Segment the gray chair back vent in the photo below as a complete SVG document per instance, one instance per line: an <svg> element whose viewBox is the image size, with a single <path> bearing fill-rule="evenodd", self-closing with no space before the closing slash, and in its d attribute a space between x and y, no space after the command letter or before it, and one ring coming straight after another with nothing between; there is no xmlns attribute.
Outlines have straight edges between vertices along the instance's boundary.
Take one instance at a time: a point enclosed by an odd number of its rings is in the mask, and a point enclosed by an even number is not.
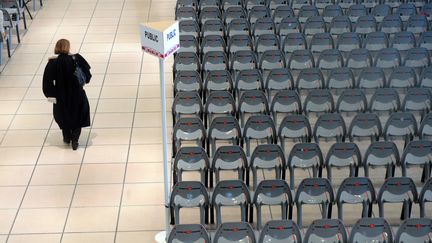
<svg viewBox="0 0 432 243"><path fill-rule="evenodd" d="M387 221L383 218L360 218L353 227L350 234L350 242L356 243L365 242L393 242L393 235L391 227Z"/></svg>
<svg viewBox="0 0 432 243"><path fill-rule="evenodd" d="M251 226L247 223L243 222L235 222L231 223L224 223L219 226L213 238L213 243L235 243L239 242L250 243L256 243L255 235L253 230Z"/></svg>
<svg viewBox="0 0 432 243"><path fill-rule="evenodd" d="M169 243L208 243L210 242L210 238L208 233L204 227L205 226L203 226L199 224L178 224L180 225L175 225L171 231L167 241Z"/></svg>
<svg viewBox="0 0 432 243"><path fill-rule="evenodd" d="M361 156L360 151L358 147L355 143L346 143L340 142L332 145L329 150L327 154L325 162L325 166L327 170L327 177L331 182L332 178L332 167L340 168L343 167L349 167L349 177L358 176L358 170L361 163Z"/></svg>
<svg viewBox="0 0 432 243"><path fill-rule="evenodd" d="M398 229L395 238L395 243L421 242L429 242L432 240L430 235L432 231L432 219L428 218L409 218L404 221Z"/></svg>
<svg viewBox="0 0 432 243"><path fill-rule="evenodd" d="M182 147L177 153L174 159L173 166L173 184L175 185L177 182L182 181L182 172L197 171L201 174L201 182L207 187L208 184L206 178L209 168L209 159L205 150L201 147Z"/></svg>
<svg viewBox="0 0 432 243"><path fill-rule="evenodd" d="M319 220L314 220L312 224L308 228L304 237L304 241L302 241L306 243L321 242L337 242L344 243L348 242L348 238L345 227L342 221L335 219L317 219Z"/></svg>
<svg viewBox="0 0 432 243"><path fill-rule="evenodd" d="M266 223L260 235L259 243L301 243L302 237L301 239L301 234L299 229L295 222L291 220L273 220Z"/></svg>
<svg viewBox="0 0 432 243"><path fill-rule="evenodd" d="M321 176L321 172L323 164L323 158L321 150L318 144L314 143L296 143L293 147L288 157L287 162L287 166L290 172L290 187L294 189L295 187L294 183L295 179L294 170L297 168L306 169L311 168L313 171L313 178Z"/></svg>
<svg viewBox="0 0 432 243"><path fill-rule="evenodd" d="M385 179L389 178L394 176L394 172L395 168L399 163L400 159L398 150L396 146L393 142L387 141L379 141L377 142L373 142L368 148L365 154L363 162L364 172L366 177L370 176L369 175L369 168L380 167L386 167L387 169Z"/></svg>

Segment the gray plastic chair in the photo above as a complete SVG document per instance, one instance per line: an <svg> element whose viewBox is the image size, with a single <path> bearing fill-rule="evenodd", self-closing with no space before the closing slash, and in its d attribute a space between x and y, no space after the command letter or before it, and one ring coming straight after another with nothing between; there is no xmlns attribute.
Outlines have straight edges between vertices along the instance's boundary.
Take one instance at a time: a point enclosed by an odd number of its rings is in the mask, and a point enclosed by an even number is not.
<svg viewBox="0 0 432 243"><path fill-rule="evenodd" d="M200 51L202 56L205 56L206 53L210 51L219 51L226 52L226 44L224 39L223 36L215 35L207 35L202 39L201 44Z"/></svg>
<svg viewBox="0 0 432 243"><path fill-rule="evenodd" d="M279 50L268 50L262 53L259 62L259 68L262 70L264 77L266 80L268 75L271 70L285 68L286 64L285 57L282 51L278 49Z"/></svg>
<svg viewBox="0 0 432 243"><path fill-rule="evenodd" d="M247 16L246 12L243 7L239 6L228 6L223 12L223 18L226 25L227 26L230 24L233 19L246 18L247 18Z"/></svg>
<svg viewBox="0 0 432 243"><path fill-rule="evenodd" d="M260 5L258 6L254 6L250 9L246 10L248 11L248 18L251 25L253 27L258 19L263 18L270 18L271 16L271 14L267 6Z"/></svg>
<svg viewBox="0 0 432 243"><path fill-rule="evenodd" d="M324 78L320 69L318 68L307 68L309 69L304 69L300 71L300 73L297 78L296 83L296 88L299 90L306 90L321 89L325 87Z"/></svg>
<svg viewBox="0 0 432 243"><path fill-rule="evenodd" d="M177 152L180 148L183 141L195 141L198 146L205 147L206 136L206 132L203 124L200 118L180 118L176 123L173 128L172 145L173 158Z"/></svg>
<svg viewBox="0 0 432 243"><path fill-rule="evenodd" d="M308 228L304 237L304 241L302 241L306 243L323 242L333 242L344 243L348 242L348 238L344 224L340 220L336 219L318 219L313 221L311 225Z"/></svg>
<svg viewBox="0 0 432 243"><path fill-rule="evenodd" d="M415 118L413 114L408 112L399 112L397 113L392 113L385 125L383 133L385 140L392 140L395 138L403 138L406 142L412 140L417 134L417 123Z"/></svg>
<svg viewBox="0 0 432 243"><path fill-rule="evenodd" d="M403 24L401 16L397 14L393 14L385 17L384 18L381 23L379 27L380 31L381 31L389 35L394 34L398 32L401 32L403 28Z"/></svg>
<svg viewBox="0 0 432 243"><path fill-rule="evenodd" d="M426 31L422 33L421 32L420 39L418 41L418 46L424 48L428 49L430 52L432 49L432 31Z"/></svg>
<svg viewBox="0 0 432 243"><path fill-rule="evenodd" d="M241 50L237 50L233 55L231 59L230 57L231 64L230 69L233 71L237 71L254 69L257 68L257 64L258 64L256 56L254 52L253 51Z"/></svg>
<svg viewBox="0 0 432 243"><path fill-rule="evenodd" d="M390 46L397 49L401 52L401 51L405 51L404 52L410 49L415 47L416 43L416 41L415 37L413 33L408 31L403 31L395 34L391 40L391 42Z"/></svg>
<svg viewBox="0 0 432 243"><path fill-rule="evenodd" d="M430 235L432 231L432 219L428 218L411 218L405 220L398 229L395 238L395 243L419 242L429 242L432 240Z"/></svg>
<svg viewBox="0 0 432 243"><path fill-rule="evenodd" d="M334 91L334 90L339 91L337 90L351 89L353 88L355 84L354 77L353 73L350 68L344 67L340 67L342 68L335 68L330 70L330 73L328 77L326 87L331 90Z"/></svg>
<svg viewBox="0 0 432 243"><path fill-rule="evenodd" d="M330 92L329 90L319 89L315 89L317 90L310 90L307 96L306 97L304 104L303 109L306 115L307 115L312 112L315 113L329 113L333 112L334 108L334 103L333 96Z"/></svg>
<svg viewBox="0 0 432 243"><path fill-rule="evenodd" d="M358 1L360 4L364 4L367 9L373 9L377 4L378 6L379 2L378 0L360 0Z"/></svg>
<svg viewBox="0 0 432 243"><path fill-rule="evenodd" d="M234 99L231 94L227 91L212 91L206 100L206 104L204 110L205 115L204 116L204 123L207 128L212 122L214 117L221 116L234 116L236 112Z"/></svg>
<svg viewBox="0 0 432 243"><path fill-rule="evenodd" d="M201 75L196 71L180 71L175 74L174 75L174 96L179 92L183 92L194 91L198 93L201 93L202 89L202 84Z"/></svg>
<svg viewBox="0 0 432 243"><path fill-rule="evenodd" d="M310 124L308 119L306 116L302 115L293 114L285 117L282 121L279 127L278 134L278 138L282 148L285 153L285 139L289 139L293 141L306 142L310 142L312 136L312 132Z"/></svg>
<svg viewBox="0 0 432 243"><path fill-rule="evenodd" d="M388 38L387 33L383 32L371 32L366 35L366 38L363 43L364 44L364 48L366 48L370 51L375 52L377 52L384 48L387 48L388 46Z"/></svg>
<svg viewBox="0 0 432 243"><path fill-rule="evenodd" d="M240 19L233 19L228 25L227 34L230 38L235 35L250 35L251 29L250 24L247 19L243 18L238 18Z"/></svg>
<svg viewBox="0 0 432 243"><path fill-rule="evenodd" d="M309 0L292 0L294 1L290 1L290 3L291 7L295 10L299 10L302 6L307 5L311 5L311 1Z"/></svg>
<svg viewBox="0 0 432 243"><path fill-rule="evenodd" d="M307 169L312 169L312 176L315 178L321 176L322 172L323 162L323 158L321 150L318 144L314 143L296 143L292 148L288 157L287 162L287 166L290 173L290 186L293 190L295 187L295 172L294 174L296 168ZM300 184L299 188L302 186Z"/></svg>
<svg viewBox="0 0 432 243"><path fill-rule="evenodd" d="M210 71L221 70L228 70L228 59L224 51L208 51L204 56L202 66L202 73L206 73Z"/></svg>
<svg viewBox="0 0 432 243"><path fill-rule="evenodd" d="M371 15L362 15L357 18L355 28L355 32L362 35L366 35L374 32L377 31L377 26L376 19Z"/></svg>
<svg viewBox="0 0 432 243"><path fill-rule="evenodd" d="M358 113L353 119L350 126L348 135L352 143L355 138L370 138L371 141L378 141L382 133L381 123L377 115L372 113Z"/></svg>
<svg viewBox="0 0 432 243"><path fill-rule="evenodd" d="M402 105L402 109L403 111L412 112L426 112L430 111L431 107L432 94L431 93L428 89L416 88L410 88L412 89L408 89L408 90Z"/></svg>
<svg viewBox="0 0 432 243"><path fill-rule="evenodd" d="M304 50L307 48L307 44L306 39L302 33L295 32L293 33L287 33L284 39L283 46L283 51L286 53L291 53L297 50Z"/></svg>
<svg viewBox="0 0 432 243"><path fill-rule="evenodd" d="M368 49L364 48L360 48L356 49L352 49L349 53L345 63L346 67L348 67L354 69L361 69L369 67L373 66L372 65L372 57Z"/></svg>
<svg viewBox="0 0 432 243"><path fill-rule="evenodd" d="M390 113L398 111L400 108L400 101L399 96L396 90L392 88L383 88L381 89L377 89L373 95L370 102L370 108L369 108L371 112L378 112L376 113L386 112Z"/></svg>
<svg viewBox="0 0 432 243"><path fill-rule="evenodd" d="M398 50L395 48L390 48L392 47L388 48L384 48L379 51L378 52L375 59L375 63L374 63L376 67L391 69L398 67L401 63L401 57Z"/></svg>
<svg viewBox="0 0 432 243"><path fill-rule="evenodd" d="M278 36L272 33L273 34L262 34L257 38L254 46L255 50L259 57L266 51L278 51L280 47L279 48L280 45Z"/></svg>
<svg viewBox="0 0 432 243"><path fill-rule="evenodd" d="M342 182L337 192L336 198L336 202L338 206L338 218L343 221L343 214L344 216L343 208L343 204L362 204L362 211L361 218L370 217L372 214L373 205L376 201L376 196L374 187L372 183L369 178L365 177L348 177Z"/></svg>
<svg viewBox="0 0 432 243"><path fill-rule="evenodd" d="M337 36L343 33L350 32L352 31L352 25L350 20L348 16L344 15L337 15L339 16L335 16L331 21L329 33L333 35L333 36Z"/></svg>
<svg viewBox="0 0 432 243"><path fill-rule="evenodd" d="M334 2L333 0L314 0L313 3L319 10L325 9L326 7L331 6L335 3Z"/></svg>
<svg viewBox="0 0 432 243"><path fill-rule="evenodd" d="M208 19L210 20L206 20L201 26L201 37L204 37L210 35L218 35L226 37L225 36L225 28L224 24L221 19Z"/></svg>
<svg viewBox="0 0 432 243"><path fill-rule="evenodd" d="M251 115L251 116L255 115L264 114L269 114L269 109L268 102L266 96L263 91L257 90L249 90L244 92L243 92L240 98L238 108L239 118L241 127L244 127L246 122L247 114Z"/></svg>
<svg viewBox="0 0 432 243"><path fill-rule="evenodd" d="M210 187L214 186L213 185L213 180L212 175L215 174L215 180L216 184L220 182L220 171L237 171L239 180L243 181L245 172L248 166L246 155L241 147L236 145L231 146L222 146L218 148L213 156L212 161L212 172L210 180Z"/></svg>
<svg viewBox="0 0 432 243"><path fill-rule="evenodd" d="M260 18L255 21L253 26L252 33L254 40L257 40L260 35L267 34L275 34L276 32L276 27L271 17L267 17L265 18Z"/></svg>
<svg viewBox="0 0 432 243"><path fill-rule="evenodd" d="M200 28L198 24L195 20L183 20L179 22L179 25L180 35L191 35L198 39L200 35Z"/></svg>
<svg viewBox="0 0 432 243"><path fill-rule="evenodd" d="M200 70L200 63L197 54L192 52L181 52L177 54L176 55L174 60L173 69L174 75L175 75L180 71L195 71L199 72Z"/></svg>
<svg viewBox="0 0 432 243"><path fill-rule="evenodd" d="M388 222L383 218L360 218L353 227L350 234L350 242L356 243L365 242L374 242L378 243L393 242L393 236L392 229Z"/></svg>
<svg viewBox="0 0 432 243"><path fill-rule="evenodd" d="M272 118L268 115L256 115L248 118L248 119L243 129L243 138L246 149L246 155L250 157L251 151L251 140L257 140L257 144L269 144L273 143L276 139L276 130Z"/></svg>
<svg viewBox="0 0 432 243"><path fill-rule="evenodd" d="M365 6L366 5L360 4L354 4L350 6L349 7L347 11L346 15L349 16L350 20L352 23L356 23L359 17L368 15L367 14L367 10Z"/></svg>
<svg viewBox="0 0 432 243"><path fill-rule="evenodd" d="M260 237L258 242L261 243L301 243L301 234L299 229L295 222L291 220L273 220L267 222L264 226L263 230L261 232Z"/></svg>
<svg viewBox="0 0 432 243"><path fill-rule="evenodd" d="M180 208L194 208L198 207L200 210L200 224L205 224L209 202L209 198L206 187L200 182L194 181L182 181L176 183L171 193L170 201L170 205L174 212L173 216L175 220L176 225L180 223Z"/></svg>
<svg viewBox="0 0 432 243"><path fill-rule="evenodd" d="M361 156L360 151L358 147L355 143L347 143L339 142L332 145L329 150L327 154L325 162L325 166L327 171L327 178L332 182L332 167L340 168L345 167L349 167L349 177L357 176L359 167L361 164Z"/></svg>
<svg viewBox="0 0 432 243"><path fill-rule="evenodd" d="M394 88L405 89L415 87L417 86L417 77L416 73L414 69L409 67L395 67L392 72L389 79L388 85L390 88Z"/></svg>
<svg viewBox="0 0 432 243"><path fill-rule="evenodd" d="M318 33L322 33L326 32L326 26L323 17L319 16L310 16L312 17L308 17L304 25L303 32L305 35L306 36L312 36ZM302 22L301 19L300 22Z"/></svg>
<svg viewBox="0 0 432 243"><path fill-rule="evenodd" d="M363 68L358 78L356 86L361 89L372 90L385 87L386 83L385 73L384 72L382 68L378 67L366 67L368 68Z"/></svg>
<svg viewBox="0 0 432 243"><path fill-rule="evenodd" d="M420 217L427 217L425 205L427 203L432 202L432 180L430 177L425 184L424 184L419 196L420 213Z"/></svg>
<svg viewBox="0 0 432 243"><path fill-rule="evenodd" d="M340 113L342 112L355 113L360 113L364 112L367 108L367 101L365 95L362 90L358 89L347 89L349 90L344 90L340 96L339 96L336 107L336 111Z"/></svg>
<svg viewBox="0 0 432 243"><path fill-rule="evenodd" d="M177 52L177 53L184 52L193 52L198 53L199 51L199 47L198 42L195 36L193 35L180 35L179 40L180 38L180 48Z"/></svg>
<svg viewBox="0 0 432 243"><path fill-rule="evenodd" d="M250 90L263 90L264 85L263 84L263 78L261 73L259 69L250 69L248 70L243 70L239 72L236 76L234 85L235 91L235 98L239 100L243 93L244 92Z"/></svg>
<svg viewBox="0 0 432 243"><path fill-rule="evenodd" d="M265 89L268 95L268 102L272 101L272 96L276 94L274 93L283 90L292 90L294 86L294 83L293 78L290 71L286 68L276 68L278 69L274 69L270 70L265 81Z"/></svg>
<svg viewBox="0 0 432 243"><path fill-rule="evenodd" d="M217 230L213 238L213 243L235 243L239 242L246 243L256 243L255 235L252 227L248 223L244 222L228 222L220 225Z"/></svg>
<svg viewBox="0 0 432 243"><path fill-rule="evenodd" d="M402 176L407 176L407 172L408 168L415 166L419 166L423 167L423 171L421 179L422 183L430 177L432 158L432 141L420 140L418 141L412 141L406 146L402 155L401 163L402 171Z"/></svg>
<svg viewBox="0 0 432 243"><path fill-rule="evenodd" d="M211 20L217 20L222 19L222 15L218 6L205 6L201 8L199 14L199 22L202 26L206 21Z"/></svg>
<svg viewBox="0 0 432 243"><path fill-rule="evenodd" d="M301 104L299 96L297 92L293 90L283 90L276 93L272 100L271 106L270 110L274 121L277 128L278 126L279 128L278 119L278 114L299 114L303 111L302 110Z"/></svg>
<svg viewBox="0 0 432 243"><path fill-rule="evenodd" d="M324 114L320 115L315 125L313 134L315 142L319 143L322 137L326 143L331 139L335 139L337 142L341 142L345 140L346 132L346 126L343 117L339 114L336 113L332 114Z"/></svg>
<svg viewBox="0 0 432 243"><path fill-rule="evenodd" d="M309 47L310 49L313 53L320 53L328 49L333 49L334 47L333 39L330 33L315 33L312 37Z"/></svg>
<svg viewBox="0 0 432 243"><path fill-rule="evenodd" d="M243 1L239 0L223 0L221 1L222 5L222 10L226 10L228 8L232 6L238 6L242 7L243 3Z"/></svg>
<svg viewBox="0 0 432 243"><path fill-rule="evenodd" d="M340 6L345 10L349 9L351 7L349 6L355 5L357 1L353 0L336 0L336 4Z"/></svg>
<svg viewBox="0 0 432 243"><path fill-rule="evenodd" d="M178 92L175 97L172 105L173 125L174 125L177 120L181 117L190 116L196 116L202 118L203 108L199 94L196 92L192 92L188 91L190 92Z"/></svg>
<svg viewBox="0 0 432 243"><path fill-rule="evenodd" d="M249 11L250 10L255 6L264 6L266 4L265 1L261 0L247 0L245 1L244 1L246 9L247 10Z"/></svg>
<svg viewBox="0 0 432 243"><path fill-rule="evenodd" d="M398 8L403 1L399 0L384 0L384 3L388 5L393 9Z"/></svg>
<svg viewBox="0 0 432 243"><path fill-rule="evenodd" d="M427 88L431 90L432 90L432 66L428 66L430 67L423 68L422 72L420 76L419 85L422 88Z"/></svg>
<svg viewBox="0 0 432 243"><path fill-rule="evenodd" d="M290 58L287 66L288 66L289 69L300 70L308 69L309 68L313 68L315 64L314 63L314 59L312 54L310 50L306 50L300 49L302 50L294 50L290 56Z"/></svg>
<svg viewBox="0 0 432 243"><path fill-rule="evenodd" d="M181 6L176 9L175 10L175 19L181 22L185 20L192 20L197 21L198 19L197 15L196 10L194 7L190 6Z"/></svg>
<svg viewBox="0 0 432 243"><path fill-rule="evenodd" d="M182 147L177 153L174 159L173 164L173 183L174 185L178 182L182 181L183 172L199 171L201 177L201 181L207 188L208 182L207 184L207 179L209 167L209 159L205 150L201 147Z"/></svg>
<svg viewBox="0 0 432 243"><path fill-rule="evenodd" d="M372 8L372 10L371 13L379 23L383 21L384 17L385 17L391 14L392 12L392 10L390 6L386 4L379 4Z"/></svg>
<svg viewBox="0 0 432 243"><path fill-rule="evenodd" d="M302 33L302 28L300 23L297 17L284 17L279 24L277 31L277 33L280 37L281 39L290 33Z"/></svg>
<svg viewBox="0 0 432 243"><path fill-rule="evenodd" d="M406 30L411 32L414 34L419 35L429 30L429 25L428 21L426 17L421 15L413 15L409 17L408 22L406 28Z"/></svg>
<svg viewBox="0 0 432 243"><path fill-rule="evenodd" d="M395 12L396 15L400 16L401 20L405 22L409 19L409 17L416 14L417 10L415 5L411 3L401 3L403 4L399 5Z"/></svg>
<svg viewBox="0 0 432 243"><path fill-rule="evenodd" d="M412 179L408 177L391 177L386 180L383 185L380 189L378 195L377 200L379 208L379 216L384 218L384 203L403 203L401 218L403 220L410 217L412 204L417 203L418 199L417 190L415 185Z"/></svg>
<svg viewBox="0 0 432 243"><path fill-rule="evenodd" d="M239 145L241 138L241 134L240 127L238 123L237 119L231 116L225 116L223 117L217 117L213 119L210 126L208 130L208 134L207 145L209 155L213 156L216 151L217 147L217 142L221 140L224 141L229 141L233 145Z"/></svg>
<svg viewBox="0 0 432 243"><path fill-rule="evenodd" d="M242 181L238 180L224 180L217 183L212 195L212 201L211 206L215 209L216 213L216 225L220 226L222 222L221 208L227 206L231 207L235 206L239 206L241 210L241 222L247 222L247 209L251 202L249 189L247 187ZM214 242L218 242L217 232L214 238ZM211 222L213 222L213 209L211 212Z"/></svg>
<svg viewBox="0 0 432 243"><path fill-rule="evenodd" d="M271 10L273 10L272 16L274 21L276 25L279 25L284 17L292 17L294 16L294 12L290 6L289 7L287 3L283 4L279 4L277 5L273 4L273 6L269 6ZM272 5L272 3L269 3L269 5ZM286 0L282 0L284 1Z"/></svg>
<svg viewBox="0 0 432 243"><path fill-rule="evenodd" d="M343 58L341 52L337 49L324 49L320 54L320 55L317 62L317 67L326 70L330 70L338 68L342 68L343 64Z"/></svg>
<svg viewBox="0 0 432 243"><path fill-rule="evenodd" d="M336 49L337 49L342 52L347 53L352 50L354 49L361 48L361 40L360 35L354 32L344 32L346 33L341 33L337 38L337 42Z"/></svg>
<svg viewBox="0 0 432 243"><path fill-rule="evenodd" d="M253 203L256 208L257 216L257 228L258 230L262 228L262 211L261 207L266 205L271 206L280 206L281 210L282 220L291 219L291 211L293 201L292 199L290 187L288 185L284 180L264 180L259 183L254 193ZM288 211L290 211L290 213L288 216Z"/></svg>
<svg viewBox="0 0 432 243"><path fill-rule="evenodd" d="M289 4L290 3L286 0L270 0L266 1L267 5L270 9L271 11L275 11L277 8L282 6L283 7L287 6L290 7Z"/></svg>
<svg viewBox="0 0 432 243"><path fill-rule="evenodd" d="M210 71L205 74L204 81L204 89L203 100L206 101L212 91L225 91L232 92L233 88L233 82L232 77L228 70L213 70L215 71Z"/></svg>
<svg viewBox="0 0 432 243"><path fill-rule="evenodd" d="M432 113L429 113L422 119L421 124L418 133L420 139L425 139L431 140L432 136Z"/></svg>
<svg viewBox="0 0 432 243"><path fill-rule="evenodd" d="M404 65L404 66L416 68L422 68L426 67L430 65L430 55L428 49L427 49L423 47L417 47L409 50L405 58Z"/></svg>
<svg viewBox="0 0 432 243"><path fill-rule="evenodd" d="M376 167L387 167L385 179L389 178L394 176L394 172L395 168L399 163L400 159L398 150L396 146L393 142L387 141L378 141L380 142L375 142L370 145L369 146L365 154L363 161L364 172L366 177L369 177L369 167L375 168Z"/></svg>
<svg viewBox="0 0 432 243"><path fill-rule="evenodd" d="M285 175L284 171L286 166L285 156L280 146L275 144L263 144L257 146L254 150L250 159L250 163L249 167L252 172L253 176L253 188L256 189L258 184L258 170L261 169L267 170L274 169L275 173L274 179L285 179Z"/></svg>
<svg viewBox="0 0 432 243"><path fill-rule="evenodd" d="M310 4L301 6L297 16L298 16L300 22L304 24L305 23L306 23L309 18L318 16L319 14L318 8L314 5L308 5Z"/></svg>
<svg viewBox="0 0 432 243"><path fill-rule="evenodd" d="M198 224L178 224L180 225L175 225L172 230L171 230L168 238L167 243L188 243L192 242L197 243L208 243L210 242L210 238L208 233L206 229L202 225Z"/></svg>
<svg viewBox="0 0 432 243"><path fill-rule="evenodd" d="M237 34L229 37L228 46L228 52L230 56L234 55L235 52L242 50L249 51L253 50L253 45L252 40L248 34Z"/></svg>

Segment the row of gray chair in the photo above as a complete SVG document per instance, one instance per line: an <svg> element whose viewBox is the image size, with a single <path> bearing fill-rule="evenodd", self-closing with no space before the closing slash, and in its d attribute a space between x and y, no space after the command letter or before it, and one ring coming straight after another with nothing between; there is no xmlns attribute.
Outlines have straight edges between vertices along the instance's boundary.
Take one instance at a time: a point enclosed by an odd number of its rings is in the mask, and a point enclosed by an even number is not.
<svg viewBox="0 0 432 243"><path fill-rule="evenodd" d="M258 236L249 224L244 222L236 222L224 223L220 225L212 237L202 225L196 224L185 224L177 225L172 229L168 238L168 243L188 243L192 242L219 243L233 243L237 242L250 243L265 243L284 242L299 243L303 242L307 243L318 242L338 242L343 243L350 242L354 243L361 242L386 242L391 243L420 242L430 242L431 238L432 224L432 220L428 218L413 218L407 219L400 224L395 235L386 218L360 218L352 228L350 232L345 226L342 221L335 219L319 219L314 221L308 228L306 232L303 236L298 226L292 220L273 220L268 222Z"/></svg>

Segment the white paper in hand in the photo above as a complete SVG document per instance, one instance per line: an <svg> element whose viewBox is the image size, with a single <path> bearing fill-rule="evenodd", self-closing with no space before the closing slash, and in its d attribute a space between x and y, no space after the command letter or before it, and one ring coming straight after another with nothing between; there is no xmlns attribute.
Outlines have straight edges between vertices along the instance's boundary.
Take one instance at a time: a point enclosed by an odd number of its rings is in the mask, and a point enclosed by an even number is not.
<svg viewBox="0 0 432 243"><path fill-rule="evenodd" d="M54 97L49 97L48 96L47 101L51 103L56 104L56 98Z"/></svg>

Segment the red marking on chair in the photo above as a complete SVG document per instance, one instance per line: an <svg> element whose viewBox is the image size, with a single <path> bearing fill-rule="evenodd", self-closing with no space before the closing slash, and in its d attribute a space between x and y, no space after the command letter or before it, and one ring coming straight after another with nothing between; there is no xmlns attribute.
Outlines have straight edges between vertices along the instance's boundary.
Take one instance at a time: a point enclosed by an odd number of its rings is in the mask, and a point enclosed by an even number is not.
<svg viewBox="0 0 432 243"><path fill-rule="evenodd" d="M354 185L355 187L359 187L360 186L360 182L355 182Z"/></svg>
<svg viewBox="0 0 432 243"><path fill-rule="evenodd" d="M276 229L282 231L280 230L284 230L284 227L282 226L277 226Z"/></svg>
<svg viewBox="0 0 432 243"><path fill-rule="evenodd" d="M374 229L375 228L375 224L371 224L370 223L369 228Z"/></svg>
<svg viewBox="0 0 432 243"><path fill-rule="evenodd" d="M192 191L192 187L187 187L188 192L189 191Z"/></svg>
<svg viewBox="0 0 432 243"><path fill-rule="evenodd" d="M240 230L236 227L235 227L231 229L233 230L231 231L237 232Z"/></svg>
<svg viewBox="0 0 432 243"><path fill-rule="evenodd" d="M187 234L191 234L194 232L191 230L185 230L187 231L183 231L183 233Z"/></svg>
<svg viewBox="0 0 432 243"><path fill-rule="evenodd" d="M422 226L421 224L416 224L415 226L418 231Z"/></svg>
<svg viewBox="0 0 432 243"><path fill-rule="evenodd" d="M188 126L192 126L192 122L187 122L186 125Z"/></svg>
<svg viewBox="0 0 432 243"><path fill-rule="evenodd" d="M326 224L322 227L325 229L329 229L330 227L330 225Z"/></svg>

